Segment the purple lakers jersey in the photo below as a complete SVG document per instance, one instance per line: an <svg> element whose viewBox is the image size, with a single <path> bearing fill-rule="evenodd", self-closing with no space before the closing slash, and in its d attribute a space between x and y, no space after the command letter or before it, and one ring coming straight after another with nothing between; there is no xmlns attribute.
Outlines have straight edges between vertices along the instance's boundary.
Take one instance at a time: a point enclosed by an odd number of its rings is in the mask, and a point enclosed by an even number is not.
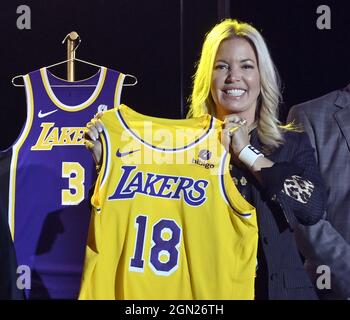
<svg viewBox="0 0 350 320"><path fill-rule="evenodd" d="M70 299L76 298L79 290L90 212L88 201L88 192L95 178L95 168L90 152L85 149L83 138L85 124L99 111L104 111L119 104L121 90L125 75L103 67L95 75L88 79L75 82L68 82L54 76L45 68L30 73L24 77L27 100L27 117L26 122L18 139L12 147L12 156L10 164L8 216L19 265L28 265L31 271L31 288L25 292L29 299L43 299L47 298Z"/></svg>

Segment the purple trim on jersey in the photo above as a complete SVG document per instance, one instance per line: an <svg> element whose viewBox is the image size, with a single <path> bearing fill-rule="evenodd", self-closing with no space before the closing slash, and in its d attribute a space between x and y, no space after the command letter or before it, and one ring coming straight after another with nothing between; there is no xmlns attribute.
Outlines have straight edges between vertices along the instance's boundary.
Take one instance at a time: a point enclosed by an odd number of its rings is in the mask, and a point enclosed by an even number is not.
<svg viewBox="0 0 350 320"><path fill-rule="evenodd" d="M94 102L79 110L64 110L56 106L47 94L39 70L29 73L33 91L33 118L32 125L26 138L18 151L18 160L13 166L16 170L16 178L13 186L15 194L15 236L14 241L19 265L27 265L31 268L32 276L32 288L26 292L29 299L46 299L50 298L63 299L76 299L79 293L90 214L88 192L96 177L95 166L90 153L85 147L82 140L82 130L102 105L110 109L114 107L115 91L119 77L123 75L116 71L107 69L105 80L102 87ZM68 84L77 85L52 76L48 72L50 84L63 83L69 87L53 87L52 89L61 102L69 106L77 102L81 103L89 99L94 88L90 87L70 87ZM63 169L63 163L73 164L82 167L84 172L83 199L79 204L62 204L63 199L62 190L67 190L73 195L77 192L74 188L74 179L79 171L72 170L68 178ZM85 84L97 83L99 72L92 77L78 83Z"/></svg>
<svg viewBox="0 0 350 320"><path fill-rule="evenodd" d="M120 109L117 110L119 120L121 121L124 126L129 132L132 135L138 140L142 142L144 144L150 147L159 151L167 151L174 152L188 149L190 148L204 139L209 133L213 126L213 117L211 117L209 127L205 133L200 137L198 138L193 142L183 147L177 148L169 148L171 149L157 147L147 142L138 136L131 129L127 124L122 115Z"/></svg>
<svg viewBox="0 0 350 320"><path fill-rule="evenodd" d="M238 212L238 211L232 204L227 194L224 182L224 166L226 159L228 155L228 152L225 151L225 153L222 159L220 166L221 170L220 175L220 186L224 196L227 202L233 210L235 212L239 215L245 217L250 217L251 215L251 213L243 214Z"/></svg>

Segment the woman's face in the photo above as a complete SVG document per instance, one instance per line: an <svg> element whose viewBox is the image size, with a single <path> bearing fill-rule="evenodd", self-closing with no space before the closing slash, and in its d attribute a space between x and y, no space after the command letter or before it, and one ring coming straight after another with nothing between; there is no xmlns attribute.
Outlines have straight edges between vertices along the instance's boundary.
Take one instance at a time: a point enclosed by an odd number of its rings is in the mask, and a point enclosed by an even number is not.
<svg viewBox="0 0 350 320"><path fill-rule="evenodd" d="M255 112L257 104L257 100L260 93L260 75L254 50L248 41L242 38L235 38L224 40L220 45L215 59L211 85L211 93L216 106L216 117L223 120L226 115L235 114L246 119L250 125L255 119Z"/></svg>

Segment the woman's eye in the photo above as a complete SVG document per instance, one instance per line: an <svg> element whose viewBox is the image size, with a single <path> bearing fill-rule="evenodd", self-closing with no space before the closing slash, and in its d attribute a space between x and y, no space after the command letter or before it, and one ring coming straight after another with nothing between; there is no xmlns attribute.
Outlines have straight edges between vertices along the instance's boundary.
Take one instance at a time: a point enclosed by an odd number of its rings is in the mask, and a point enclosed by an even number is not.
<svg viewBox="0 0 350 320"><path fill-rule="evenodd" d="M216 69L223 70L228 69L228 66L226 65L218 65L214 68Z"/></svg>
<svg viewBox="0 0 350 320"><path fill-rule="evenodd" d="M244 69L254 69L254 66L252 65L246 64L241 67Z"/></svg>

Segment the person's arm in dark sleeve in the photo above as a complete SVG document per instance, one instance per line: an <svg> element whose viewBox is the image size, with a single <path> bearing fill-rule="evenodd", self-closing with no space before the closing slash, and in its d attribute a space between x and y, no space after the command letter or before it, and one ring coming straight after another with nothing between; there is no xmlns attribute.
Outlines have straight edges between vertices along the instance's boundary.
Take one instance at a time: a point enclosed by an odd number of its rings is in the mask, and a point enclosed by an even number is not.
<svg viewBox="0 0 350 320"><path fill-rule="evenodd" d="M286 160L285 162L275 163L270 167L261 169L260 174L260 182L269 198L279 203L289 221L293 221L293 215L303 225L312 225L318 222L322 218L325 208L326 195L321 175L314 156L314 152L306 134L300 133L298 139L294 145L290 147L295 149L291 154L291 159ZM287 143L285 147L289 147L288 142Z"/></svg>
<svg viewBox="0 0 350 320"><path fill-rule="evenodd" d="M309 271L311 278L316 278L320 275L317 274L312 266L327 265L331 269L332 290L336 295L336 299L349 299L350 295L350 245L332 224L326 219L326 212L324 216L317 224L310 226L301 225L296 225L295 232L298 245L302 253L306 257ZM316 144L316 136L318 127L312 124L305 111L303 106L295 106L290 109L287 122L295 121L297 125L302 125L309 137L311 144L315 149L315 154L317 163L322 156L323 150Z"/></svg>

